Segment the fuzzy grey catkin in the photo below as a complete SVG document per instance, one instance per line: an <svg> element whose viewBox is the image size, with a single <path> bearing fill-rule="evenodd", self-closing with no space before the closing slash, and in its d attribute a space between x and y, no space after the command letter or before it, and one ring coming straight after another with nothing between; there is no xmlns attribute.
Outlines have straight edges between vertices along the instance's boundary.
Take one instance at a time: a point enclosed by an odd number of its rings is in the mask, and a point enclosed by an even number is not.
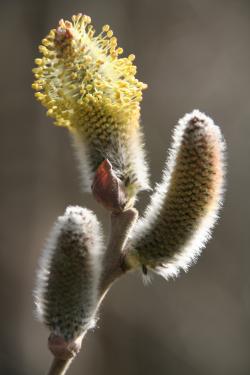
<svg viewBox="0 0 250 375"><path fill-rule="evenodd" d="M209 237L212 228L216 220L222 197L224 182L224 142L219 127L215 125L211 119L196 109L190 114L185 115L179 122L174 133L174 140L162 181L156 188L143 219L138 222L133 231L130 240L127 262L134 266L142 265L145 274L148 267L166 278L177 275L181 268L185 270L196 258Z"/></svg>
<svg viewBox="0 0 250 375"><path fill-rule="evenodd" d="M102 249L100 226L94 214L89 210L78 207L68 207L64 215L58 218L49 238L48 243L42 255L38 277L36 295L36 303L38 316L49 328L52 333L62 337L67 341L77 338L85 331L93 326L95 322L95 311L97 306L99 281L101 271Z"/></svg>

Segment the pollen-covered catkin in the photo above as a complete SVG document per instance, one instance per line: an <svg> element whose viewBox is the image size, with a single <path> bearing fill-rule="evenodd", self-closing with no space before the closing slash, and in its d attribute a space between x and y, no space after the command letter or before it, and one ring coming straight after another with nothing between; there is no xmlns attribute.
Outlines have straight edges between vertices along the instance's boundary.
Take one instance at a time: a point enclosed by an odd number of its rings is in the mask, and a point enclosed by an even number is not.
<svg viewBox="0 0 250 375"><path fill-rule="evenodd" d="M32 86L36 91L35 96L47 109L47 114L54 119L56 125L67 127L70 131L74 142L82 176L85 190L90 190L95 171L104 159L109 159L117 176L124 183L128 199L136 195L137 191L148 188L148 174L139 122L140 118L140 102L142 98L142 91L147 86L136 78L136 66L132 64L135 56L119 57L123 52L122 48L117 46L117 40L109 26L105 25L99 35L95 35L90 17L80 14L72 17L72 22L61 20L57 29L51 30L39 48L42 57L35 60L37 67L33 69L35 80Z"/></svg>
<svg viewBox="0 0 250 375"><path fill-rule="evenodd" d="M60 336L67 341L77 338L85 331L95 325L95 311L97 306L99 281L101 271L102 253L102 248L100 226L94 214L89 210L78 207L68 207L64 215L58 218L55 224L46 246L42 255L38 277L36 295L37 314L40 320L45 323L53 334Z"/></svg>
<svg viewBox="0 0 250 375"><path fill-rule="evenodd" d="M166 278L177 275L181 268L186 270L199 254L201 249L205 244L216 220L222 197L224 182L224 142L219 127L215 125L211 119L196 109L190 114L185 115L179 122L174 132L174 141L163 177L163 181L157 186L144 217L135 227L131 235L127 260L131 266L142 265L145 273L147 268L152 269Z"/></svg>

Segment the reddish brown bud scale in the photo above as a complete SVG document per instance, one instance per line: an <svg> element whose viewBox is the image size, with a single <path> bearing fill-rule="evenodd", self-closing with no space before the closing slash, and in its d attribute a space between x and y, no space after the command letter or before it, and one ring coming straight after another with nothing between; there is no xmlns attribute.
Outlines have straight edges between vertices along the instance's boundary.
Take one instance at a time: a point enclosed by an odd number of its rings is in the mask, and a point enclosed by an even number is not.
<svg viewBox="0 0 250 375"><path fill-rule="evenodd" d="M76 339L66 341L64 337L51 333L48 339L48 346L50 350L54 355L55 357L63 360L67 360L75 357L79 352L81 348L81 344L82 342L83 336L81 336Z"/></svg>
<svg viewBox="0 0 250 375"><path fill-rule="evenodd" d="M124 185L120 179L116 175L112 168L112 164L106 158L100 165L97 170L95 174L94 180L92 186L92 191L95 198L100 203L106 208L111 211L118 212L123 210L126 204L127 198L125 192Z"/></svg>

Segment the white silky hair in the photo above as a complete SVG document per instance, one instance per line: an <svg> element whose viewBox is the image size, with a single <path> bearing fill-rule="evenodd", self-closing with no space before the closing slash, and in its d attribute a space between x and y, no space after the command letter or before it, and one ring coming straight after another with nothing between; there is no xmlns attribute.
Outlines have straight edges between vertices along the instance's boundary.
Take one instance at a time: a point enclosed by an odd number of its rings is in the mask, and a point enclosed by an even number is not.
<svg viewBox="0 0 250 375"><path fill-rule="evenodd" d="M174 130L173 137L173 143L168 156L165 168L164 169L162 182L157 184L148 206L143 217L137 223L134 227L130 235L130 243L132 248L136 248L136 244L147 234L149 233L157 219L168 193L169 187L171 183L171 178L177 162L177 154L181 145L183 135L187 126L193 118L197 118L202 121L208 126L210 134L214 135L218 141L219 151L219 163L222 168L221 173L221 182L217 187L216 193L212 203L208 208L206 213L200 220L190 239L185 244L153 270L155 272L167 279L178 276L181 269L187 271L191 264L195 262L211 236L211 232L217 220L219 211L223 201L225 169L225 143L219 127L214 124L213 120L198 110L194 111L184 116L178 123ZM150 272L148 278L147 274L143 275L144 283L150 282Z"/></svg>
<svg viewBox="0 0 250 375"><path fill-rule="evenodd" d="M77 164L80 175L81 181L81 186L83 190L87 192L91 192L91 185L93 180L94 174L92 170L91 171L91 167L89 159L89 155L88 144L83 140L82 140L80 135L75 131L70 133L73 147L75 155L76 158L78 163Z"/></svg>
<svg viewBox="0 0 250 375"><path fill-rule="evenodd" d="M137 129L128 140L126 144L117 136L110 136L110 143L109 147L105 148L102 147L101 141L99 142L99 146L95 146L97 152L98 152L102 155L104 159L108 159L110 161L116 175L120 178L129 175L138 190L149 190L149 174L144 147L143 138L141 131ZM94 150L89 151L88 140L83 139L83 135L81 135L76 132L72 132L72 141L76 157L78 161L78 166L81 178L82 189L87 192L91 192L91 185L94 177L94 173L91 169L90 160L90 152L94 152Z"/></svg>
<svg viewBox="0 0 250 375"><path fill-rule="evenodd" d="M148 162L147 164L141 130L137 129L129 138L127 143L123 143L121 139L115 137L111 137L111 145L110 149L102 152L109 160L114 168L117 177L122 178L123 174L124 176L130 175L132 180L131 183L134 182L138 189L139 190L149 190L149 179Z"/></svg>
<svg viewBox="0 0 250 375"><path fill-rule="evenodd" d="M91 210L77 206L69 206L66 210L63 216L59 216L55 223L49 236L39 261L39 268L37 274L37 280L35 294L36 315L39 321L45 322L45 307L46 301L44 296L47 288L47 284L50 273L50 268L53 256L57 248L57 242L60 235L64 231L70 230L74 234L83 235L84 246L86 246L89 256L90 268L92 272L91 279L91 287L89 291L89 308L88 315L86 318L86 328L92 328L95 324L95 318L94 314L98 303L98 293L100 277L102 269L103 249L103 242L100 224Z"/></svg>

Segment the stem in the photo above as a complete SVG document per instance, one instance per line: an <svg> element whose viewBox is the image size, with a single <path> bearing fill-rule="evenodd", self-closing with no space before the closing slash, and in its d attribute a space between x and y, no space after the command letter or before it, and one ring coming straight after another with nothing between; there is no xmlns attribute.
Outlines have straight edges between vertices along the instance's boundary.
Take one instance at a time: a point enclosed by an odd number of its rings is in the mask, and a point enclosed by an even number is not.
<svg viewBox="0 0 250 375"><path fill-rule="evenodd" d="M103 269L103 273L101 278L100 287L101 295L105 294L113 282L121 275L127 271L122 268L122 259L123 251L127 241L129 233L133 225L136 221L138 216L138 211L134 208L130 208L125 211L120 212L111 214L110 227L110 233L109 242L105 253Z"/></svg>
<svg viewBox="0 0 250 375"><path fill-rule="evenodd" d="M57 358L55 357L52 362L51 366L47 375L64 375L66 372L72 361L72 358L68 359L63 359Z"/></svg>

